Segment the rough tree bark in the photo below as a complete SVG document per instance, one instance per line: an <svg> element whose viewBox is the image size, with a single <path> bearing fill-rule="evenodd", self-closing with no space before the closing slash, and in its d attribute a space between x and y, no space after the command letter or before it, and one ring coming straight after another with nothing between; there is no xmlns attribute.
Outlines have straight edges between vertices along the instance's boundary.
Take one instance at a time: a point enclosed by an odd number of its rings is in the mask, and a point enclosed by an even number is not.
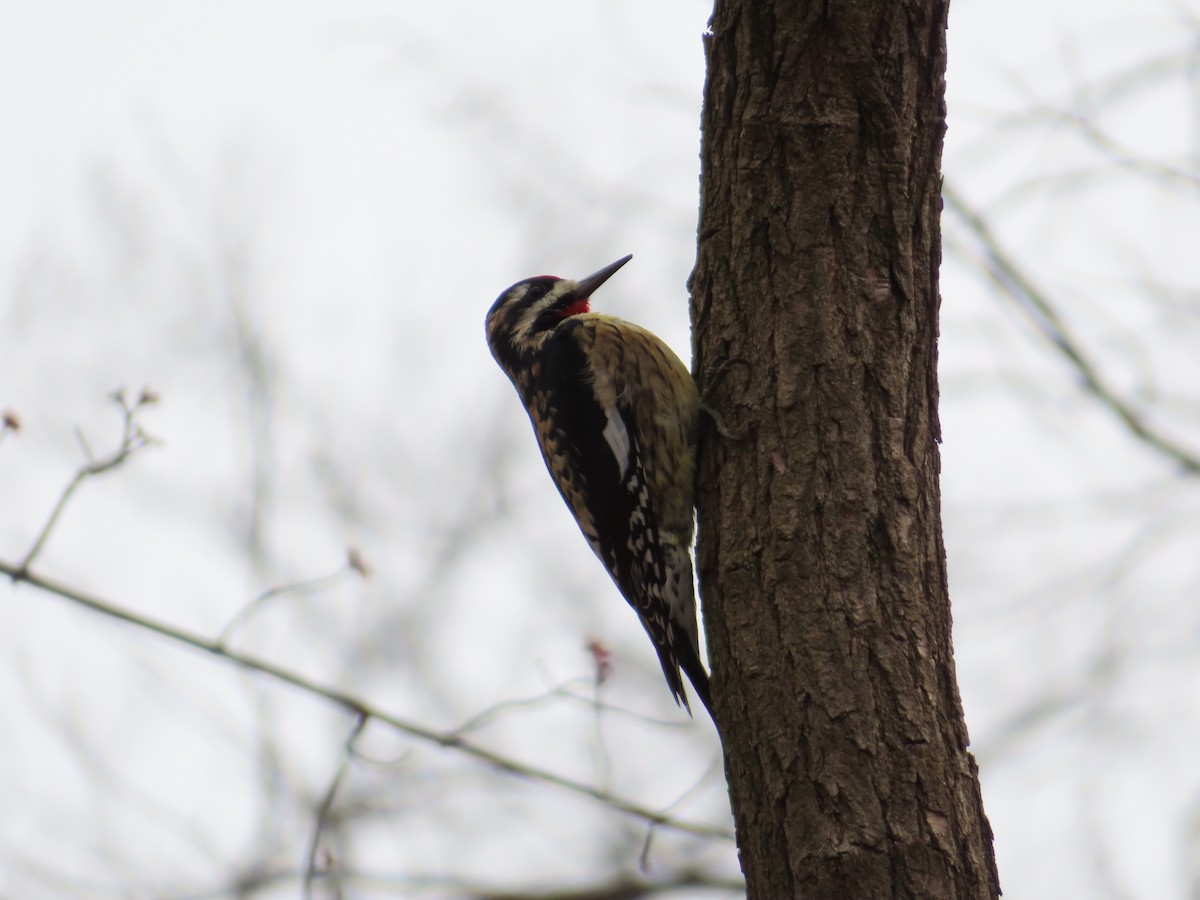
<svg viewBox="0 0 1200 900"><path fill-rule="evenodd" d="M699 482L698 565L731 798L749 898L995 898L999 891L992 846L956 683L940 511L936 364L941 150L945 123L944 91L946 0L839 0L835 3L718 0L706 41L708 71L702 129L702 198L698 259L691 286L697 374L736 440L704 433Z"/></svg>

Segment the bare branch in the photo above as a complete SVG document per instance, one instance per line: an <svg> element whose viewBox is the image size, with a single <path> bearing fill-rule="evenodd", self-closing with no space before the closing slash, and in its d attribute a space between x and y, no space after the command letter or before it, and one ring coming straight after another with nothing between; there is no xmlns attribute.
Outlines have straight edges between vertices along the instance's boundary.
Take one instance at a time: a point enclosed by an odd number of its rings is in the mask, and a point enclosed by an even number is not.
<svg viewBox="0 0 1200 900"><path fill-rule="evenodd" d="M1172 460L1188 475L1200 474L1200 455L1172 440L1146 421L1139 410L1122 398L1108 386L1060 317L1048 296L1041 291L1005 251L983 217L947 183L942 186L945 203L963 222L979 244L984 257L976 261L979 267L1029 318L1041 334L1058 350L1080 377L1084 387L1115 415L1136 438L1160 454Z"/></svg>
<svg viewBox="0 0 1200 900"><path fill-rule="evenodd" d="M564 700L587 707L597 712L620 715L626 718L668 729L684 729L692 727L691 722L660 718L640 713L618 705L603 702L593 695L589 696L578 693L572 688L592 683L594 679L575 677L551 687L539 694L499 702L477 713L448 733L462 735L476 730L501 714L512 710L533 708L552 701Z"/></svg>
<svg viewBox="0 0 1200 900"><path fill-rule="evenodd" d="M147 434L136 421L136 414L142 407L157 402L158 396L149 389L143 389L136 400L131 403L126 398L123 389L119 389L109 396L121 409L123 418L121 437L116 448L106 456L96 458L80 435L80 439L88 462L78 470L63 491L34 542L17 567L17 573L25 572L40 554L74 492L86 479L103 474L122 465L137 452L154 443L156 439Z"/></svg>
<svg viewBox="0 0 1200 900"><path fill-rule="evenodd" d="M1125 146L1106 132L1091 118L1083 113L1066 111L1060 112L1055 111L1055 115L1077 129L1081 135L1085 139L1111 162L1123 169L1158 180L1191 189L1200 188L1200 176L1186 168L1142 156Z"/></svg>
<svg viewBox="0 0 1200 900"><path fill-rule="evenodd" d="M572 888L505 891L487 887L466 879L438 873L401 875L375 871L359 870L347 873L345 879L348 885L375 894L386 891L389 896L433 895L462 897L468 900L633 900L665 894L695 896L714 894L725 896L745 896L745 883L741 879L710 874L701 869L686 868L652 880L644 880L628 874L615 874L612 879ZM177 900L216 900L230 896L245 897L272 888L284 887L299 879L299 873L289 868L259 866L248 870L232 884L222 884L207 890L189 892Z"/></svg>
<svg viewBox="0 0 1200 900"><path fill-rule="evenodd" d="M680 820L590 785L502 755L469 741L457 733L437 731L380 709L338 688L321 684L301 674L261 659L229 649L219 642L153 618L139 614L32 572L25 565L16 565L0 560L0 573L98 613L220 658L244 669L260 673L345 709L361 718L373 719L417 740L455 751L504 773L538 783L555 786L574 794L591 798L611 808L653 825L703 837L732 841L734 836L729 830Z"/></svg>
<svg viewBox="0 0 1200 900"><path fill-rule="evenodd" d="M580 699L571 690L571 685L588 681L588 679L574 678L534 696L512 699L499 702L480 711L452 730L454 734L463 735L473 731L510 710L534 708L549 702L566 698L574 700Z"/></svg>
<svg viewBox="0 0 1200 900"><path fill-rule="evenodd" d="M355 550L349 550L345 563L333 572L304 581L276 586L261 593L242 607L221 631L215 642L220 645L227 644L233 632L243 624L251 615L260 610L265 603L274 598L291 594L303 594L312 593L331 586L348 573L355 572L365 578L368 570Z"/></svg>
<svg viewBox="0 0 1200 900"><path fill-rule="evenodd" d="M337 792L349 767L349 763L355 756L354 746L369 720L367 716L360 714L357 718L353 727L348 735L343 747L342 757L335 773L317 809L317 817L307 857L304 878L304 896L311 900L314 880L318 874L317 861L321 835L327 820Z"/></svg>
<svg viewBox="0 0 1200 900"><path fill-rule="evenodd" d="M683 872L665 881L647 882L628 877L576 889L513 893L485 891L471 894L472 900L637 900L666 893L705 891L743 892L746 886L742 881L714 879L700 872Z"/></svg>
<svg viewBox="0 0 1200 900"><path fill-rule="evenodd" d="M674 801L666 809L672 809L686 801L690 796L697 792L716 770L719 763L714 763L714 765L698 779ZM639 866L642 872L649 872L650 865L649 858L656 827L656 823L649 823L639 859Z"/></svg>

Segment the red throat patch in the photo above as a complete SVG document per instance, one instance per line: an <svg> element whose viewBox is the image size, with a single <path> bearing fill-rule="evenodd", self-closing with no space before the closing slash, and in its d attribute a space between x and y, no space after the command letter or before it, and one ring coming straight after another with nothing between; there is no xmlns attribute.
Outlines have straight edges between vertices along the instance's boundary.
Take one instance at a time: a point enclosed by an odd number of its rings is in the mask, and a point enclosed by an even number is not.
<svg viewBox="0 0 1200 900"><path fill-rule="evenodd" d="M590 312L589 303L589 299L585 299L577 300L563 310L561 315L564 319L568 317Z"/></svg>

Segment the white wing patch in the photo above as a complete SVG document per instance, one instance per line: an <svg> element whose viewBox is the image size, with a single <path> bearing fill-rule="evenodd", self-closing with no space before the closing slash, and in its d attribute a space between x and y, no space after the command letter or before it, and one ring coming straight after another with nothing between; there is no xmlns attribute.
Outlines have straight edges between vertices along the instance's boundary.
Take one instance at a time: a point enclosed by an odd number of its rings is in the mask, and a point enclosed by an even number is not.
<svg viewBox="0 0 1200 900"><path fill-rule="evenodd" d="M607 421L604 429L603 434L618 464L621 481L625 478L629 467L631 446L629 434L621 415L615 407L610 406L606 410Z"/></svg>

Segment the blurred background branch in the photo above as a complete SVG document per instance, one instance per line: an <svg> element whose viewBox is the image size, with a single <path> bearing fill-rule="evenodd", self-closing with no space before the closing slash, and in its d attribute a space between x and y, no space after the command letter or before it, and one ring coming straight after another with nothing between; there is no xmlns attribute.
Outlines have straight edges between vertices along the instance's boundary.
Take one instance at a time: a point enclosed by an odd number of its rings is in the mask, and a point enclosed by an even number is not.
<svg viewBox="0 0 1200 900"><path fill-rule="evenodd" d="M107 7L102 18L54 2L30 5L0 33L6 139L0 149L0 572L0 718L9 723L0 770L8 814L0 817L0 893L15 897L295 898L310 876L313 893L365 897L741 896L716 737L657 699L662 673L546 482L529 435L483 345L482 316L502 286L534 273L586 271L633 250L637 260L604 309L640 322L687 355L686 278L695 256L698 111L706 8L692 4L439 5L382 15L371 4ZM940 347L945 523L960 682L1007 895L1040 900L1077 895L1191 900L1200 895L1198 574L1200 399L1197 392L1200 91L1196 6L1063 3L959 4L952 10ZM109 456L79 460L75 433L111 434L113 414L95 400L107 385L150 384L170 403L124 402L148 422L117 477L76 476ZM347 546L370 563L371 578L353 577ZM647 826L664 812L696 832Z"/></svg>

